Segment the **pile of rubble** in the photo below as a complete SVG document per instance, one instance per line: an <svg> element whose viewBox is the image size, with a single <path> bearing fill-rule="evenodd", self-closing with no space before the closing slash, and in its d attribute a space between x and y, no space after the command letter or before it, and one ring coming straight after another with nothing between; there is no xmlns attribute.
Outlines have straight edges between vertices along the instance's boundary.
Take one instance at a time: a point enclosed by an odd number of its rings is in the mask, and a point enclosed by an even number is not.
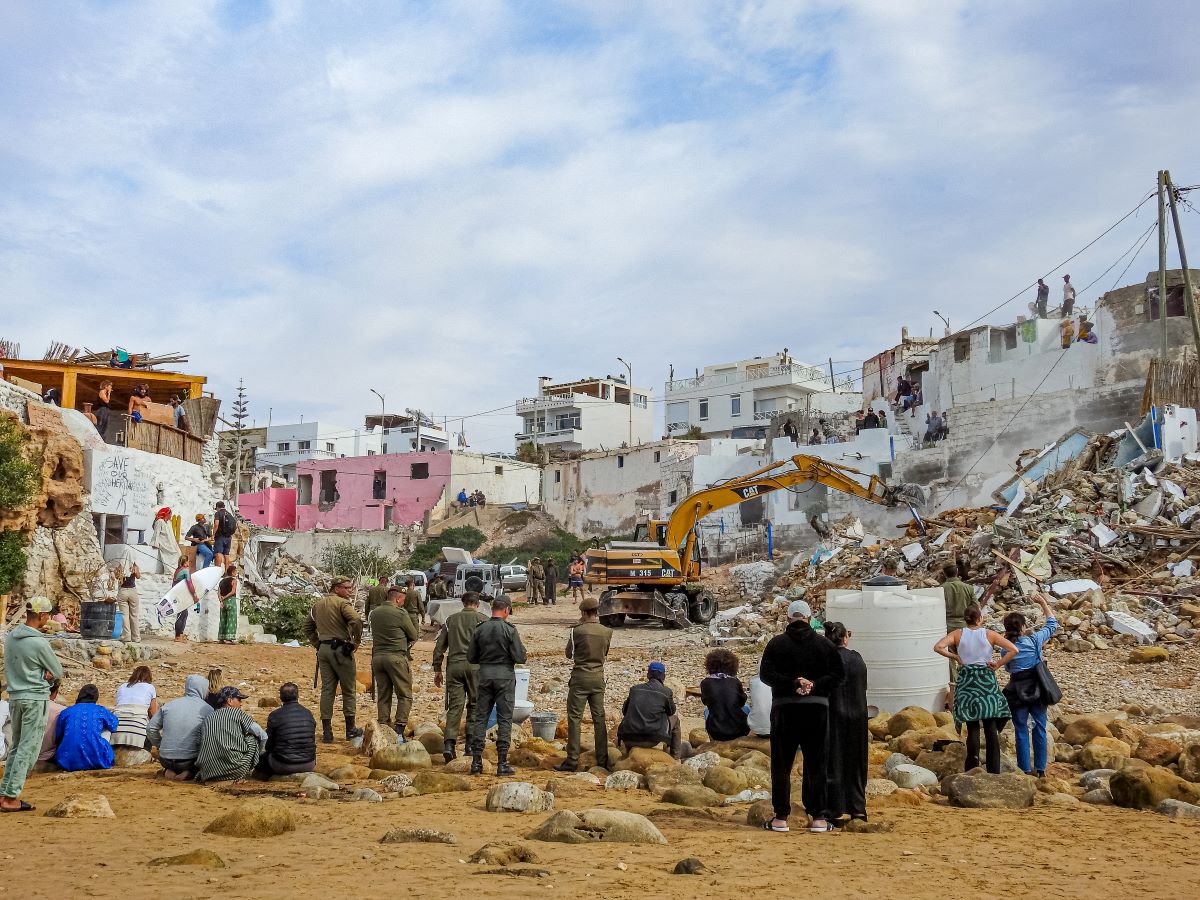
<svg viewBox="0 0 1200 900"><path fill-rule="evenodd" d="M786 619L786 608L772 602L772 596L805 597L819 612L827 589L854 589L889 566L911 589L940 585L946 564L955 564L974 588L990 624L997 625L1008 611L1037 612L1027 595L1041 589L1053 595L1061 626L1056 646L1076 653L1122 645L1179 643L1194 640L1200 627L1200 453L1169 461L1154 449L1130 458L1114 435L1092 436L1061 463L1044 462L1057 445L1023 455L1018 475L994 494L996 505L936 512L910 524L899 538L885 539L866 534L860 521L851 516L837 523L817 547L779 564L755 563L733 568L730 575L750 604L721 614L710 629L714 639L754 641L779 631Z"/></svg>

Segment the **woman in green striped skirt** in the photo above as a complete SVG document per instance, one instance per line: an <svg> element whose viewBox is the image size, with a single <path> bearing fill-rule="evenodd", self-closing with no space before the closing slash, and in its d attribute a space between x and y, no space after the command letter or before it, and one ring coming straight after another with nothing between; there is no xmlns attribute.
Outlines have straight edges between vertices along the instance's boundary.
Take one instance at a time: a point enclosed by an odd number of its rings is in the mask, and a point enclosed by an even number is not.
<svg viewBox="0 0 1200 900"><path fill-rule="evenodd" d="M933 648L936 653L959 663L954 689L953 715L956 724L967 723L967 749L965 769L969 771L979 766L980 729L984 730L986 745L986 768L989 773L999 774L1001 770L999 731L1010 716L1008 704L998 684L995 671L1014 658L1019 651L1006 637L984 626L979 605L972 604L964 612L965 627L954 631L942 638ZM995 657L996 647L1005 653L1000 659Z"/></svg>
<svg viewBox="0 0 1200 900"><path fill-rule="evenodd" d="M238 587L236 575L236 566L229 565L218 585L218 591L220 606L220 615L218 627L218 640L222 643L235 643L237 639L237 621L238 617L237 600Z"/></svg>

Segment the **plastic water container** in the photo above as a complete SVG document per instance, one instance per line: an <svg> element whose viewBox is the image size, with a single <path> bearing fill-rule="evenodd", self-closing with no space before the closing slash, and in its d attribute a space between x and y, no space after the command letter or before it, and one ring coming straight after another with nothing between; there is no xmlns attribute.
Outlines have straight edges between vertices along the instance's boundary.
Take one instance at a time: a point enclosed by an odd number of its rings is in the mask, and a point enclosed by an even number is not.
<svg viewBox="0 0 1200 900"><path fill-rule="evenodd" d="M516 682L513 719L514 723L521 723L533 713L533 703L529 701L530 671L527 667L515 667Z"/></svg>
<svg viewBox="0 0 1200 900"><path fill-rule="evenodd" d="M530 717L532 732L534 737L547 741L554 741L558 718L558 714L554 712L534 712Z"/></svg>
<svg viewBox="0 0 1200 900"><path fill-rule="evenodd" d="M123 624L124 613L120 611L116 611L114 617L114 621L112 633L108 636L114 640L119 640L122 635L124 623Z"/></svg>
<svg viewBox="0 0 1200 900"><path fill-rule="evenodd" d="M882 711L895 712L907 706L917 706L933 711L942 710L946 701L949 677L948 660L934 653L932 647L946 634L944 594L942 588L911 589L901 586L872 586L857 590L831 590L826 593L826 621L841 621L852 634L848 645L863 657L868 671L867 702Z"/></svg>

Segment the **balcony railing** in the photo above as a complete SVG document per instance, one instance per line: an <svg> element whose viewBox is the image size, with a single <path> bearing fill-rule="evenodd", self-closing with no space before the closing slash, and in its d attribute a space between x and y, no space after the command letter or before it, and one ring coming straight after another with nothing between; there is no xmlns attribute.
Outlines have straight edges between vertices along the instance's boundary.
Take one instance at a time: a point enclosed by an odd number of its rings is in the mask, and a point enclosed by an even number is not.
<svg viewBox="0 0 1200 900"><path fill-rule="evenodd" d="M517 404L516 409L518 413L538 409L544 409L575 405L577 401L574 394L567 393L565 394L555 394L521 399ZM587 397L592 400L599 399Z"/></svg>
<svg viewBox="0 0 1200 900"><path fill-rule="evenodd" d="M716 374L707 374L685 379L678 379L668 382L666 387L667 393L675 393L705 387L715 387L779 377L788 377L793 383L816 382L827 385L829 381L828 375L819 367L797 364L780 365L750 368L736 372Z"/></svg>
<svg viewBox="0 0 1200 900"><path fill-rule="evenodd" d="M539 441L569 439L573 439L574 433L577 429L569 428L548 431L528 432L519 432L514 435L515 439L520 442L532 442L535 440Z"/></svg>

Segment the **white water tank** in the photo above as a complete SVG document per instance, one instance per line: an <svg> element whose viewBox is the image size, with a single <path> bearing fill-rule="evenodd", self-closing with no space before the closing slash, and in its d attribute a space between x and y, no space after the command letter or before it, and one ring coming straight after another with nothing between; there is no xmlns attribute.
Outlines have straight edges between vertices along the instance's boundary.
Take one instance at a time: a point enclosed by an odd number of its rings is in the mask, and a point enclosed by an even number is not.
<svg viewBox="0 0 1200 900"><path fill-rule="evenodd" d="M932 648L946 633L944 592L942 588L910 589L903 586L865 586L860 590L831 590L826 593L825 621L841 622L852 633L848 645L863 657L868 671L867 702L881 711L893 713L907 706L916 706L935 711L943 709L946 701L949 677L948 660L934 653Z"/></svg>

